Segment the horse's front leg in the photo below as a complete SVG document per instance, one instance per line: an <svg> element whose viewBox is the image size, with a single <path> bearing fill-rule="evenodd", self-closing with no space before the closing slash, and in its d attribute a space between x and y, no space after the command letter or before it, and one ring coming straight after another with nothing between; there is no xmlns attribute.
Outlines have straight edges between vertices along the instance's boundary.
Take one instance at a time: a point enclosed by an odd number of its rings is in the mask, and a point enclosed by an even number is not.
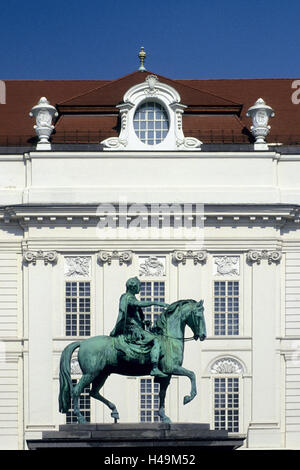
<svg viewBox="0 0 300 470"><path fill-rule="evenodd" d="M184 368L180 366L175 366L172 371L172 374L176 375L185 376L186 376L190 379L191 383L191 391L190 395L185 396L183 402L185 404L189 403L197 394L196 381L195 375L194 372Z"/></svg>

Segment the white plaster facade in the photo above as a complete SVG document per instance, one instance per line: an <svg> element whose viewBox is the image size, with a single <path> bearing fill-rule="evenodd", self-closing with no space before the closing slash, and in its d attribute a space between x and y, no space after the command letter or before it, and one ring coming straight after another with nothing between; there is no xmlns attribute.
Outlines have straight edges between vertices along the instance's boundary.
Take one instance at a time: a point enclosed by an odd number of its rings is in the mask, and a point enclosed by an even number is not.
<svg viewBox="0 0 300 470"><path fill-rule="evenodd" d="M91 335L109 334L116 321L119 298L129 277L141 274L141 278L164 280L166 303L185 298L203 299L208 337L204 342L186 342L184 365L197 374L198 396L184 407L182 401L189 390L189 379L173 377L167 396L167 411L174 422L214 422L213 377L237 377L239 381L239 432L248 435L244 446L252 448L300 448L300 179L300 153L281 153L270 148L266 151L172 151L100 151L31 151L25 154L0 154L0 281L1 336L0 377L1 381L0 424L0 446L4 449L26 448L26 439L40 437L43 430L55 429L66 420L58 411L58 378L60 353L74 338L65 334L65 280L89 280L91 284ZM239 333L232 335L214 335L213 284L214 280L239 281ZM139 378L111 376L104 387L104 395L117 404L122 422L139 422ZM168 217L171 203L173 215L180 217L184 212L192 222L198 220L200 229L193 227L181 229L168 226L138 229L133 221L159 210L159 217ZM91 421L111 422L110 411L97 401L91 401ZM156 258L158 271L146 271L145 260L150 256ZM103 228L103 218L110 211L112 226ZM120 217L125 217L128 228L113 224Z"/></svg>

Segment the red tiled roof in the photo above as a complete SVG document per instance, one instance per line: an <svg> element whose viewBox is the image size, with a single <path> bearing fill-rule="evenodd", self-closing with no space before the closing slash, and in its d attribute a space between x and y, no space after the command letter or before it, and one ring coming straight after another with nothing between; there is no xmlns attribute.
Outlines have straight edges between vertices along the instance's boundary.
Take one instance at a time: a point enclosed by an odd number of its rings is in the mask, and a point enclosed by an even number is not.
<svg viewBox="0 0 300 470"><path fill-rule="evenodd" d="M269 122L271 129L270 134L267 140L272 143L272 139L278 138L277 142L289 141L292 136L298 136L298 142L300 142L300 105L293 104L292 99L292 93L296 90L291 87L295 79L231 79L227 80L223 79L215 80L200 79L198 80L180 80L182 83L193 86L195 88L205 89L209 92L213 91L217 94L222 93L223 97L243 103L243 107L240 115L241 123L250 129L251 124L250 119L246 117L246 113L249 107L253 105L258 98L263 98L267 104L273 108L275 112L275 116Z"/></svg>
<svg viewBox="0 0 300 470"><path fill-rule="evenodd" d="M144 80L146 75L144 72L135 72L115 80L35 81L6 81L6 104L0 104L0 145L28 145L35 138L34 121L29 115L29 111L38 101L41 96L46 96L50 102L58 108L60 115L52 138L54 142L99 142L107 137L118 135L118 111L115 105L121 102L126 91L132 86ZM186 135L194 136L205 142L249 142L251 120L245 116L248 108L261 96L275 111L275 117L270 120L271 131L267 142L300 143L300 106L292 103L291 97L294 90L291 86L294 79L242 79L210 80L206 79L184 80L173 80L156 74L161 81L177 89L181 97L181 102L187 106L183 118L183 127Z"/></svg>
<svg viewBox="0 0 300 470"><path fill-rule="evenodd" d="M115 106L123 100L123 97L126 91L133 86L144 81L147 75L151 74L151 72L140 72L138 71L130 74L108 83L100 86L90 91L66 101L59 103L60 108L66 107L95 106ZM176 88L181 97L181 102L188 106L195 106L199 105L204 106L240 106L240 104L216 95L214 93L195 88L193 86L184 84L156 74L156 75L160 81Z"/></svg>
<svg viewBox="0 0 300 470"><path fill-rule="evenodd" d="M33 128L34 122L33 118L29 117L29 113L31 109L39 100L42 96L46 96L50 103L54 105L60 101L91 89L98 85L107 83L107 81L92 80L80 81L53 81L43 80L39 81L35 80L5 80L6 96L6 104L0 104L0 145L28 145L27 141L35 136L35 132Z"/></svg>

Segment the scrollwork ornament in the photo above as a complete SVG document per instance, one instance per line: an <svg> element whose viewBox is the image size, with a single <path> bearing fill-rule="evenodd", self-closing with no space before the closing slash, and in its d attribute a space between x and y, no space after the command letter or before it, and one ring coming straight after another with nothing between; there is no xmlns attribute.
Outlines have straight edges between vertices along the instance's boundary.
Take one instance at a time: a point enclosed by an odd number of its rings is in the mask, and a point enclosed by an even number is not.
<svg viewBox="0 0 300 470"><path fill-rule="evenodd" d="M269 265L270 264L280 262L282 255L281 251L277 250L267 251L269 250L260 250L262 251L254 250L249 250L247 254L247 260L252 263L256 262L259 266L259 263L260 265L262 260L267 260Z"/></svg>
<svg viewBox="0 0 300 470"><path fill-rule="evenodd" d="M98 255L98 261L102 263L106 263L111 264L111 254L109 252L101 250Z"/></svg>
<svg viewBox="0 0 300 470"><path fill-rule="evenodd" d="M27 263L31 263L36 264L36 255L35 253L30 251L26 251L23 255L23 261Z"/></svg>
<svg viewBox="0 0 300 470"><path fill-rule="evenodd" d="M271 251L268 256L268 261L270 265L273 262L279 262L282 258L282 253L279 251Z"/></svg>
<svg viewBox="0 0 300 470"><path fill-rule="evenodd" d="M98 261L102 264L106 263L109 265L111 264L113 259L115 259L119 260L119 265L125 264L129 264L132 260L132 251L128 250L121 252L115 250L110 252L104 250L100 250L97 257Z"/></svg>
<svg viewBox="0 0 300 470"><path fill-rule="evenodd" d="M130 251L125 251L119 254L119 260L120 264L126 263L130 263L132 260L132 252Z"/></svg>
<svg viewBox="0 0 300 470"><path fill-rule="evenodd" d="M44 254L44 262L46 266L48 263L52 263L53 264L57 262L57 253L55 251L51 251Z"/></svg>
<svg viewBox="0 0 300 470"><path fill-rule="evenodd" d="M37 260L43 260L45 265L49 263L54 265L57 261L58 257L56 252L54 251L44 252L41 250L36 251L38 252L34 252L29 250L23 253L23 260L26 264L30 264L31 263L34 265L36 265Z"/></svg>
<svg viewBox="0 0 300 470"><path fill-rule="evenodd" d="M105 139L105 140L101 142L105 147L112 149L118 149L125 148L127 145L127 141L126 139L122 139L118 137L110 137L112 138ZM125 122L125 128L126 126L126 120ZM124 121L123 122L124 124Z"/></svg>
<svg viewBox="0 0 300 470"><path fill-rule="evenodd" d="M182 139L177 139L176 143L178 148L189 149L193 149L200 148L202 144L203 143L199 140L193 137L186 137Z"/></svg>
<svg viewBox="0 0 300 470"><path fill-rule="evenodd" d="M173 259L176 263L180 263L180 262L184 265L186 264L186 260L189 259L193 259L194 264L205 262L207 258L207 252L204 250L194 252L191 250L186 251L186 252L178 250L179 251L174 251L173 255Z"/></svg>

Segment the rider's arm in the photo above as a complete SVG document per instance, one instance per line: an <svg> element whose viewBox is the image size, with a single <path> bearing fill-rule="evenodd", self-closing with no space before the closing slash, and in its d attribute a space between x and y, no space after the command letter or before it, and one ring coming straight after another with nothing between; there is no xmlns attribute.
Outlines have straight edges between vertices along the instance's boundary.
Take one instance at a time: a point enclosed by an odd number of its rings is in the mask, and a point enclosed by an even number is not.
<svg viewBox="0 0 300 470"><path fill-rule="evenodd" d="M148 307L154 305L160 306L162 307L166 307L169 305L165 303L158 301L140 301L134 298L133 298L128 301L129 305L135 306L138 307Z"/></svg>

